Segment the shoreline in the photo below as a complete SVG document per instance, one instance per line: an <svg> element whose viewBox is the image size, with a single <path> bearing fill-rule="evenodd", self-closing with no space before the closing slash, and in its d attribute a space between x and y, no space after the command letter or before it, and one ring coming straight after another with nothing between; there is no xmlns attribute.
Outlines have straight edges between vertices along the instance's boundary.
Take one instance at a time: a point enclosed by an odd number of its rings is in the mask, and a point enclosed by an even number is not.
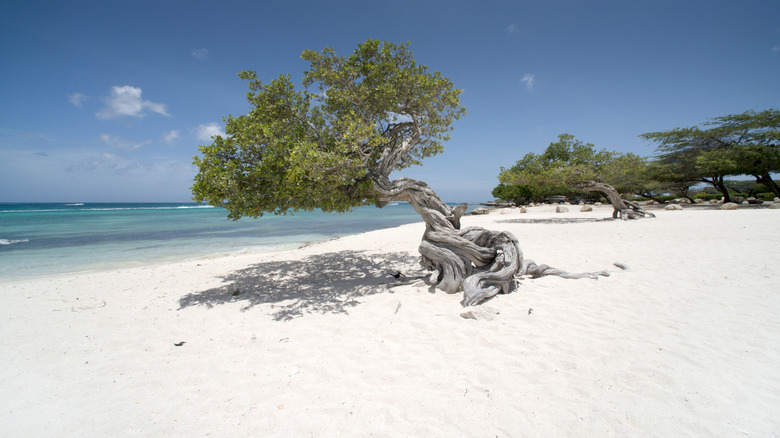
<svg viewBox="0 0 780 438"><path fill-rule="evenodd" d="M29 211L29 204L18 204L9 214L1 214L4 225L0 238L0 281L79 271L93 271L178 261L206 256L228 255L247 251L263 252L293 249L304 245L358 232L421 220L413 209L402 206L388 207L381 212L375 208L359 208L347 215L306 212L290 217L271 216L253 220L229 221L224 211L213 208L192 208L173 205L141 204L116 204L122 208L105 208L88 204L61 210L58 205L45 205L40 209Z"/></svg>
<svg viewBox="0 0 780 438"><path fill-rule="evenodd" d="M571 271L612 270L612 276L597 280L569 280L552 277L521 280L518 289L473 308L460 307L461 295L433 291L415 276L428 274L419 267L417 249L425 226L420 222L348 236L287 251L231 256L0 283L0 315L3 319L0 434L4 436L204 436L209 435L340 436L609 436L771 436L779 430L780 378L774 369L780 361L780 296L773 291L780 282L780 269L770 262L780 257L780 238L773 234L780 212L749 209L733 211L657 211L658 218L633 221L583 221L558 225L548 219L594 219L610 217L611 206L554 214L555 206L543 206L522 214L510 211L463 217L463 224L514 232L527 258ZM631 270L614 269L613 262L625 263ZM400 270L407 278L399 282L391 276ZM460 316L470 309L477 320Z"/></svg>
<svg viewBox="0 0 780 438"><path fill-rule="evenodd" d="M207 254L180 256L160 256L152 260L139 262L119 261L106 263L108 266L71 271L40 274L17 277L0 277L0 285L5 283L22 282L33 280L42 280L53 278L94 274L139 269L145 269L160 266L183 264L205 260L234 257L242 255L260 255L280 252L295 251L310 245L315 245L323 242L310 242L308 243L292 243L273 248L265 249L249 247L231 252L223 251ZM336 240L342 237L336 237L328 240Z"/></svg>
<svg viewBox="0 0 780 438"><path fill-rule="evenodd" d="M261 246L255 247L245 247L231 251L221 251L209 253L200 252L177 255L160 255L153 260L136 261L122 260L107 263L105 267L88 268L70 271L18 276L0 276L0 284L69 276L74 275L87 275L95 273L154 267L160 265L168 265L222 258L228 258L243 255L262 257L267 254L284 253L339 240L348 237L363 234L359 233L339 236L317 241L306 241L278 244L272 247ZM549 223L564 224L566 218L580 217L581 213L578 209L583 205L567 204L540 204L532 207L524 206L532 215L525 214L517 217L521 219L533 216L533 213L553 213L555 208L559 205L572 209L564 214L556 214L552 217L564 220ZM611 206L586 204L594 208L594 212L584 213L586 217L607 221L611 221ZM689 204L682 208L697 211L718 210L721 205L697 204ZM502 215L520 207L498 206L489 206L488 208L492 215ZM769 209L763 205L740 205L738 210L754 210ZM664 209L664 205L649 205L644 207L648 210L655 211ZM482 216L469 214L463 217L476 216ZM516 223L531 223L521 220ZM487 205L475 203L469 205ZM604 213L603 218L597 216ZM411 223L423 223L421 221Z"/></svg>

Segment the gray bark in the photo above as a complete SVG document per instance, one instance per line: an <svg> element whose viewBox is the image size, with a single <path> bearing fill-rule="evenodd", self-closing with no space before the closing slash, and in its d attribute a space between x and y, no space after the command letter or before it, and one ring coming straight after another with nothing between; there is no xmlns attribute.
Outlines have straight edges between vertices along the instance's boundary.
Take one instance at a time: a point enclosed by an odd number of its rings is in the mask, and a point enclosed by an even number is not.
<svg viewBox="0 0 780 438"><path fill-rule="evenodd" d="M423 134L415 114L410 114L414 134L399 141L388 141L376 165L372 166L368 176L374 183L374 193L379 200L379 207L395 201L408 201L425 222L426 228L419 249L422 266L431 271L430 283L449 294L463 290L463 306L476 305L499 293L509 293L515 286L516 280L525 275L536 277L554 275L566 278L596 278L600 275L609 275L606 271L594 273L570 273L543 265L539 266L531 261L525 261L517 238L511 233L493 231L478 227L461 228L460 220L467 208L467 203L452 207L443 202L439 197L426 183L406 178L390 180L389 174L402 165L404 158L417 143ZM391 138L393 129L389 128Z"/></svg>
<svg viewBox="0 0 780 438"><path fill-rule="evenodd" d="M452 208L442 201L424 182L403 178L392 181L380 175L374 175L375 190L382 203L397 201L408 201L423 219L426 227L419 249L422 266L432 272L429 282L447 293L463 292L463 306L476 305L500 293L509 293L514 289L517 279L523 276L539 277L549 275L554 275L566 278L595 278L610 275L607 271L592 273L571 273L544 265L536 265L533 261L525 260L517 238L512 233L487 230L480 227L460 228L460 219L467 207L465 203Z"/></svg>
<svg viewBox="0 0 780 438"><path fill-rule="evenodd" d="M604 194L613 206L613 218L621 218L622 220L637 219L645 217L656 217L653 213L647 212L637 204L621 198L619 194L615 188L608 184L592 181L579 184L575 186L581 190L597 192Z"/></svg>

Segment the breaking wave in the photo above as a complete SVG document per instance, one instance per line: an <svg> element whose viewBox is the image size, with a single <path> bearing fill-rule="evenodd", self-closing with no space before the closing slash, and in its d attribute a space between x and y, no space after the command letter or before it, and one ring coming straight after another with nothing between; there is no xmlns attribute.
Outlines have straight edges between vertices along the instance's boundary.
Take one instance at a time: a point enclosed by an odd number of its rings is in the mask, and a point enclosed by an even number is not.
<svg viewBox="0 0 780 438"><path fill-rule="evenodd" d="M0 239L0 245L9 245L17 243L21 243L28 242L30 241L27 239L12 240L8 239Z"/></svg>

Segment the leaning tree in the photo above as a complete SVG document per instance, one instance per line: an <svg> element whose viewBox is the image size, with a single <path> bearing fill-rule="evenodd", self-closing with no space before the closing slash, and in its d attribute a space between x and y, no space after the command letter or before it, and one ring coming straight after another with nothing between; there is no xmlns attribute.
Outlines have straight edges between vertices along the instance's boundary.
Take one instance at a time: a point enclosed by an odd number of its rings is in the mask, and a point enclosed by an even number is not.
<svg viewBox="0 0 780 438"><path fill-rule="evenodd" d="M642 174L646 164L646 159L630 153L621 153L604 150L597 151L591 143L586 144L574 138L572 134L560 134L557 142L552 142L542 154L528 153L510 168L502 168L498 178L501 183L528 185L547 185L551 184L566 185L585 191L602 193L613 206L613 218L620 218L624 220L655 216L651 213L646 212L636 203L623 199L616 187L622 188L624 192L634 192L641 189L643 182L636 176Z"/></svg>
<svg viewBox="0 0 780 438"><path fill-rule="evenodd" d="M243 71L239 76L248 81L250 92L246 93L252 108L247 115L226 117L225 136L215 136L212 144L200 147L201 156L193 158L198 170L192 189L194 200L225 208L231 219L317 209L329 212L344 212L356 206L371 204L381 207L393 201L408 201L424 220L426 227L419 250L422 265L433 272L429 279L436 287L449 293L464 290L464 305L474 305L500 292L509 292L520 275L558 275L570 277L594 277L598 274L570 274L524 260L515 235L473 227L461 229L460 221L467 208L466 203L452 207L441 200L426 183L408 178L390 179L393 170L406 168L441 152L452 122L466 113L459 100L460 91L446 78L415 62L407 46L367 39L348 57L339 57L331 47L318 52L307 50L301 55L311 66L303 75L302 87L297 90L287 75L263 84L255 72Z"/></svg>
<svg viewBox="0 0 780 438"><path fill-rule="evenodd" d="M715 118L704 124L704 129L698 127L678 128L669 131L645 133L641 137L658 143L658 163L684 178L710 184L722 193L726 202L731 200L724 178L731 175L752 175L756 181L770 189L776 196L780 196L780 188L771 175L780 172L780 110L770 109L759 112L752 111Z"/></svg>

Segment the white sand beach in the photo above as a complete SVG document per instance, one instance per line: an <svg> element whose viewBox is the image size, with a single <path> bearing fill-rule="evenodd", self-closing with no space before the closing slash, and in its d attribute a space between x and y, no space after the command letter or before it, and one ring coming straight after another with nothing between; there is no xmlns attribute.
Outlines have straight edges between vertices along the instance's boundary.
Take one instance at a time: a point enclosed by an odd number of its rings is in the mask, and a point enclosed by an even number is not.
<svg viewBox="0 0 780 438"><path fill-rule="evenodd" d="M390 274L425 275L416 262L423 223L357 235L286 252L235 255L154 266L0 282L0 437L232 436L479 437L780 437L780 209L655 211L657 218L626 222L586 220L610 217L611 207L557 214L552 206L531 207L529 212L464 217L463 223L514 232L527 258L571 271L612 270L612 276L597 280L525 279L514 293L498 296L476 308L461 308L461 296L434 291L420 281L399 285ZM627 272L614 267L614 261L629 265ZM477 320L460 316L471 309Z"/></svg>

